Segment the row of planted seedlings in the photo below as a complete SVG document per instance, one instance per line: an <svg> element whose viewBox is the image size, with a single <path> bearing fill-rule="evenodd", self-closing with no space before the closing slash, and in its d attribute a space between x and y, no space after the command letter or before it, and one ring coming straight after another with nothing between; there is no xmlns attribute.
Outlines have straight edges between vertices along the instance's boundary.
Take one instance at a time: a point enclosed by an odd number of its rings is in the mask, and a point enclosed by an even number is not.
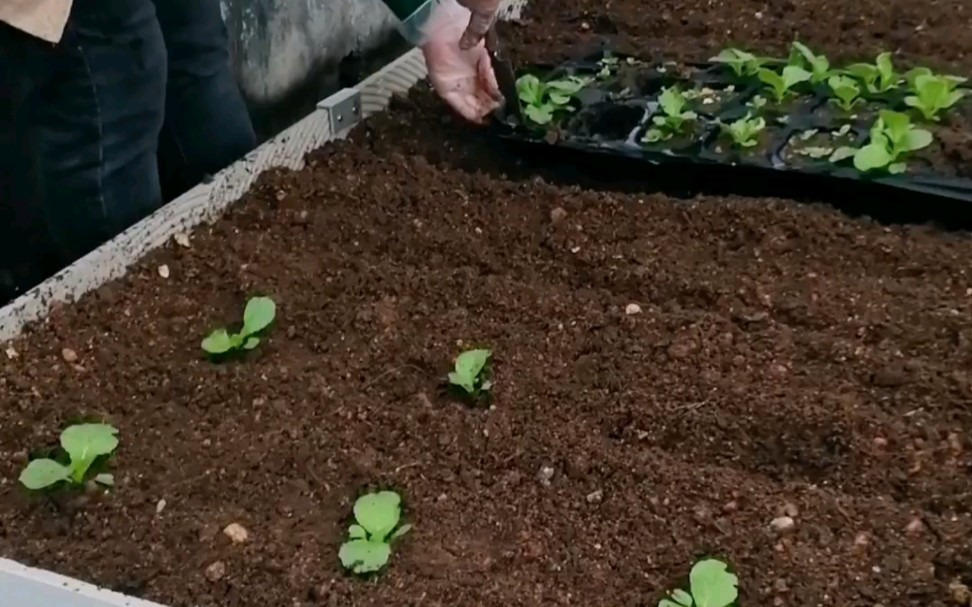
<svg viewBox="0 0 972 607"><path fill-rule="evenodd" d="M70 425L60 433L59 448L45 450L45 457L33 457L19 475L19 483L35 496L48 497L76 492L109 494L118 489L113 471L117 465L115 456L120 444L118 429L110 424L102 422ZM364 493L357 498L353 506L353 521L347 529L347 538L336 550L337 559L348 573L364 578L370 578L383 571L391 560L393 545L411 530L413 526L402 521L402 497L397 491L383 490ZM683 588L670 589L658 603L658 607L692 607L697 604L712 607L731 607L738 602L738 578L722 560L705 557L694 564ZM270 297L253 297L245 307L242 321L237 329L218 328L201 342L202 351L215 363L241 357L259 347L277 316L277 306ZM462 352L455 358L453 366L443 383L459 398L472 406L492 402L493 375L491 350L482 348Z"/></svg>
<svg viewBox="0 0 972 607"><path fill-rule="evenodd" d="M788 59L759 56L741 49L728 48L707 63L650 65L632 57L623 58L608 52L593 60L573 62L549 71L545 79L530 73L517 79L523 126L544 134L548 141L573 140L626 150L727 162L754 162L780 168L824 163L870 175L922 172L925 166L911 166L908 161L930 146L960 102L972 93L965 78L918 67L904 72L895 68L890 53L881 53L873 63L858 63L836 68L826 56L816 54L801 42L794 42Z"/></svg>

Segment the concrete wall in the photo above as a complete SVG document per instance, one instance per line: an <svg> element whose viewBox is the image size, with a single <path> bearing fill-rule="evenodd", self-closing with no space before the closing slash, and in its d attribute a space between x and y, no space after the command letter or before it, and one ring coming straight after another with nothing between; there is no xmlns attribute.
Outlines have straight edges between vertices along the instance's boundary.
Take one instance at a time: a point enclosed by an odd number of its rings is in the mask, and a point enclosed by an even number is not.
<svg viewBox="0 0 972 607"><path fill-rule="evenodd" d="M396 21L381 0L221 0L223 15L230 33L230 49L238 81L249 103L255 107L266 107L280 102L326 70L335 68L340 61L351 53L367 53L381 46L395 31Z"/></svg>

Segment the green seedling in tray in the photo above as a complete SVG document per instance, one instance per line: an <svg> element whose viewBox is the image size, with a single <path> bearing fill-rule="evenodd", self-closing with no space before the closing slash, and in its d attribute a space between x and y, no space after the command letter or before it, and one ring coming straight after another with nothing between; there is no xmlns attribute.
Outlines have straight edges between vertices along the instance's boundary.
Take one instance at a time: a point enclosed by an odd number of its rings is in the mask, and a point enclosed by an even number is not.
<svg viewBox="0 0 972 607"><path fill-rule="evenodd" d="M966 95L967 91L956 88L965 80L956 77L926 74L919 74L913 78L911 88L913 94L905 97L905 103L920 112L925 119L931 121L938 121L940 113L950 108Z"/></svg>
<svg viewBox="0 0 972 607"><path fill-rule="evenodd" d="M723 64L729 67L737 78L747 78L756 75L763 66L773 61L772 59L764 57L760 57L746 51L734 48L729 48L722 51L714 57L710 58L711 62Z"/></svg>
<svg viewBox="0 0 972 607"><path fill-rule="evenodd" d="M909 153L925 148L932 143L933 137L931 133L914 125L907 114L883 109L870 131L870 141L861 148L842 147L835 151L830 160L835 163L851 158L856 169L863 173L882 171L892 174L902 174L907 168L905 159Z"/></svg>
<svg viewBox="0 0 972 607"><path fill-rule="evenodd" d="M454 364L454 370L448 374L448 381L454 387L460 390L469 398L476 399L485 392L489 392L492 387L489 364L492 354L490 350L484 349L476 349L464 352L457 357Z"/></svg>
<svg viewBox="0 0 972 607"><path fill-rule="evenodd" d="M731 607L738 599L738 577L734 574L729 572L726 564L716 559L706 559L695 564L690 572L689 581L689 590L679 589L670 592L669 596L658 603L658 607Z"/></svg>
<svg viewBox="0 0 972 607"><path fill-rule="evenodd" d="M231 333L225 329L215 329L202 343L202 349L212 356L217 356L243 350L251 350L260 345L260 333L270 326L277 314L277 305L268 297L255 297L246 303L246 308L243 312L243 328L237 333Z"/></svg>
<svg viewBox="0 0 972 607"><path fill-rule="evenodd" d="M682 132L689 124L694 122L698 117L697 112L685 110L689 99L676 87L663 88L658 100L662 113L653 117L652 121L655 126L647 131L642 139L644 143L654 143L665 141Z"/></svg>
<svg viewBox="0 0 972 607"><path fill-rule="evenodd" d="M864 101L861 96L862 90L857 81L850 77L843 75L836 75L830 77L827 82L833 96L829 101L845 112L850 112L858 105Z"/></svg>
<svg viewBox="0 0 972 607"><path fill-rule="evenodd" d="M832 75L829 59L823 55L818 55L814 53L805 45L795 40L792 44L792 50L790 58L789 65L808 68L811 74L810 82L814 84L819 84L827 81Z"/></svg>
<svg viewBox="0 0 972 607"><path fill-rule="evenodd" d="M69 464L63 464L53 459L33 459L22 472L18 480L28 489L35 491L46 489L65 483L72 486L81 486L86 482L89 471L98 458L112 454L118 446L117 429L107 424L78 424L66 428L60 436L60 445L69 458ZM108 487L115 485L112 474L102 473L95 475L93 482Z"/></svg>
<svg viewBox="0 0 972 607"><path fill-rule="evenodd" d="M584 88L591 81L587 78L572 76L566 78L543 82L537 76L528 74L521 77L517 80L517 90L524 114L535 124L543 126L552 122L556 112L570 110L570 104L580 90Z"/></svg>
<svg viewBox="0 0 972 607"><path fill-rule="evenodd" d="M401 515L401 497L396 493L389 490L365 495L359 498L354 505L354 515L357 522L349 527L348 540L339 549L339 557L344 567L356 574L362 575L377 572L386 566L391 556L391 542L404 536L411 528L411 524L399 526Z"/></svg>
<svg viewBox="0 0 972 607"><path fill-rule="evenodd" d="M930 69L925 67L918 67L910 70L904 75L904 79L907 84L909 91L914 92L917 88L917 79L922 76L933 76L937 78L941 78L947 81L949 85L949 89L953 90L966 83L968 78L953 75L941 74L937 74Z"/></svg>
<svg viewBox="0 0 972 607"><path fill-rule="evenodd" d="M721 131L731 139L736 147L743 148L751 148L756 146L759 142L759 137L766 127L766 122L764 118L760 117L753 117L750 113L745 116L729 124L721 122L719 124Z"/></svg>
<svg viewBox="0 0 972 607"><path fill-rule="evenodd" d="M760 69L758 73L759 79L766 85L766 89L772 99L781 104L792 92L795 86L802 83L807 82L812 78L812 74L800 66L788 65L782 69L781 73L768 69Z"/></svg>
<svg viewBox="0 0 972 607"><path fill-rule="evenodd" d="M858 79L863 83L866 90L872 94L883 94L894 90L902 81L901 76L896 72L889 51L879 54L874 64L857 63L846 68L845 73Z"/></svg>

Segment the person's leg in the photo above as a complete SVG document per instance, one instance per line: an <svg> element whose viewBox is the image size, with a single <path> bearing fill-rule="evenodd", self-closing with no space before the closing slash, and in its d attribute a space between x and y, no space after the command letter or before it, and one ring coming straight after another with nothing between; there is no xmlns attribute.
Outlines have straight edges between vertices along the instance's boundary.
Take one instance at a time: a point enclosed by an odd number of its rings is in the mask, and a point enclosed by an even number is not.
<svg viewBox="0 0 972 607"><path fill-rule="evenodd" d="M54 47L27 37L19 37L19 46L6 49L5 59L27 61L30 56L42 58L28 90L13 113L24 136L31 179L31 202L41 208L50 235L65 262L77 258L157 208L161 201L157 164L158 133L162 127L167 69L163 39L151 0L76 0L63 41Z"/></svg>
<svg viewBox="0 0 972 607"><path fill-rule="evenodd" d="M230 67L227 31L221 15L219 0L153 0L168 50L169 74L166 102L166 119L160 142L160 171L166 196L174 196L198 183L205 175L216 173L255 148L256 138L247 109Z"/></svg>

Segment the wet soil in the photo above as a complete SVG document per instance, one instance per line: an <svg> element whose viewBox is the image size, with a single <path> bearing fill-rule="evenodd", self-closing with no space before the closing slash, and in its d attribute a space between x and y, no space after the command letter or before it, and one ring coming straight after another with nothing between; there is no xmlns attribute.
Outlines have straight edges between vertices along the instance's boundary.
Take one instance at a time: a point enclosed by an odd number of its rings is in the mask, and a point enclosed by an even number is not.
<svg viewBox="0 0 972 607"><path fill-rule="evenodd" d="M343 142L314 154L307 171L269 175L223 221L194 233L189 247L167 245L121 279L31 328L0 361L0 554L179 607L507 605L649 606L702 555L722 556L740 573L743 605L948 606L955 581L972 584L972 327L972 240L926 228L894 228L848 218L824 205L798 205L784 200L702 197L687 201L626 191L556 172L532 177L515 159L498 157L483 135L451 120L428 91L420 91ZM61 427L80 416L105 418L122 430L114 494L71 500L29 499L14 481L30 450L52 446ZM762 7L661 6L647 15L636 0L597 5L579 0L570 9L544 4L517 33L515 50L525 56L587 24L631 32L644 45L684 46L699 22L724 32L729 14ZM907 50L957 62L971 23L958 2L916 7L909 2L838 4L815 1L789 7L791 22L815 27L814 15L831 15L887 38L890 16L931 29L900 39ZM349 579L341 571L336 556L354 498L369 486L401 490L413 531L401 544L387 573L371 584ZM279 304L279 319L265 344L243 360L215 366L202 357L198 342L212 328L237 319L247 295L270 294ZM455 353L478 344L496 351L494 409L473 411L439 395L439 383ZM771 43L793 29L770 11L758 28L730 32ZM828 41L853 52L870 39L856 30ZM249 530L249 541L235 545L220 530L232 522ZM671 25L668 37L652 38L662 22Z"/></svg>

